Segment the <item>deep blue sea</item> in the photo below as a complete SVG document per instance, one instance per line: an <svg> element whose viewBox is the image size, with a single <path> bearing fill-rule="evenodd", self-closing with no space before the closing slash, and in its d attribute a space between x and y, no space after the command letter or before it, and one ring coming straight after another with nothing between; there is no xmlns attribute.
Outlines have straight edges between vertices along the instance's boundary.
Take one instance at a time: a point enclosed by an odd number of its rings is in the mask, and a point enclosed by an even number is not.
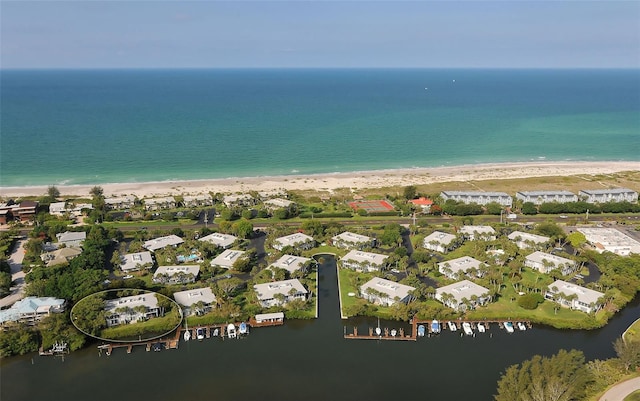
<svg viewBox="0 0 640 401"><path fill-rule="evenodd" d="M0 72L0 186L91 184L319 173L537 160L640 160L640 70L569 70L305 69L245 69L241 70L4 70Z"/></svg>

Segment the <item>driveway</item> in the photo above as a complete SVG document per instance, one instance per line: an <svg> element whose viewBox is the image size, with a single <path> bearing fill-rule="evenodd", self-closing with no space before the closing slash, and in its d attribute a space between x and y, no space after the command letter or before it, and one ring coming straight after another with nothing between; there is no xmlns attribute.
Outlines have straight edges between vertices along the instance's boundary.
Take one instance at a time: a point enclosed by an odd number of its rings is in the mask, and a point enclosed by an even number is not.
<svg viewBox="0 0 640 401"><path fill-rule="evenodd" d="M640 376L632 379L625 381L615 385L608 390L604 395L600 397L599 401L623 401L625 397L634 392L635 391L640 389Z"/></svg>
<svg viewBox="0 0 640 401"><path fill-rule="evenodd" d="M24 293L25 279L24 281L25 274L22 270L22 262L24 258L25 251L24 246L28 240L18 240L8 260L11 270L13 287L11 287L11 294L1 299L0 300L0 308L5 308L12 305L17 301L24 297Z"/></svg>

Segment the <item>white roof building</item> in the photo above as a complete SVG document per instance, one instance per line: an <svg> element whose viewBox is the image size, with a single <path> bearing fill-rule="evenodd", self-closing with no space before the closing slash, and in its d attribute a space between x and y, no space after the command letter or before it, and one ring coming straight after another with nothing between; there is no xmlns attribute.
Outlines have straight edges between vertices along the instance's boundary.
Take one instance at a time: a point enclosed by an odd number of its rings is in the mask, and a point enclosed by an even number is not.
<svg viewBox="0 0 640 401"><path fill-rule="evenodd" d="M506 193L502 192L467 191L443 191L440 196L445 201L450 199L467 204L471 203L475 203L479 205L485 205L494 202L504 206L512 206L512 197Z"/></svg>
<svg viewBox="0 0 640 401"><path fill-rule="evenodd" d="M583 287L561 280L557 280L548 286L548 290L545 294L545 298L552 300L555 298L560 305L568 307L588 313L599 310L602 305L598 300L605 295L600 292ZM577 299L569 300L561 296L555 296L558 294L563 294L566 296L576 295Z"/></svg>
<svg viewBox="0 0 640 401"><path fill-rule="evenodd" d="M64 202L54 202L49 205L49 213L55 215L63 215L66 211L66 202L62 201Z"/></svg>
<svg viewBox="0 0 640 401"><path fill-rule="evenodd" d="M553 202L563 203L572 202L578 202L578 196L568 191L560 190L551 190L549 191L520 191L516 193L516 198L525 202L530 202L536 205Z"/></svg>
<svg viewBox="0 0 640 401"><path fill-rule="evenodd" d="M456 237L455 235L438 231L433 232L423 239L423 248L436 251L443 253L445 253L454 248Z"/></svg>
<svg viewBox="0 0 640 401"><path fill-rule="evenodd" d="M183 243L185 241L176 235L171 235L160 237L146 241L142 246L152 252L164 248L168 246L176 246Z"/></svg>
<svg viewBox="0 0 640 401"><path fill-rule="evenodd" d="M370 302L388 306L390 306L398 302L409 302L412 298L410 292L415 290L415 287L413 287L378 277L376 277L361 286L360 290L361 296Z"/></svg>
<svg viewBox="0 0 640 401"><path fill-rule="evenodd" d="M251 205L255 203L254 198L249 194L240 194L236 195L227 195L223 197L223 203L228 207L236 205Z"/></svg>
<svg viewBox="0 0 640 401"><path fill-rule="evenodd" d="M105 310L108 314L107 319L107 325L111 326L130 323L140 321L146 318L154 316L159 316L159 312L158 301L155 294L150 292L142 294L108 300L105 303ZM143 306L147 309L144 312L136 311L135 308ZM127 307L128 311L122 311Z"/></svg>
<svg viewBox="0 0 640 401"><path fill-rule="evenodd" d="M26 297L16 302L9 308L4 310L0 310L0 325L7 322L24 321L29 323L33 323L52 313L60 313L64 311L65 305L65 300L51 297Z"/></svg>
<svg viewBox="0 0 640 401"><path fill-rule="evenodd" d="M356 250L352 250L340 259L341 266L344 268L352 269L360 271L369 271L367 272L382 270L387 264L388 255L379 254L375 253Z"/></svg>
<svg viewBox="0 0 640 401"><path fill-rule="evenodd" d="M289 208L290 206L295 204L295 203L289 200L280 198L275 198L273 199L265 200L264 203L269 209L285 208Z"/></svg>
<svg viewBox="0 0 640 401"><path fill-rule="evenodd" d="M563 275L567 275L573 272L577 269L577 264L575 261L555 255L538 251L536 251L525 257L524 265L537 270L543 273L548 274L551 270L558 269L562 272Z"/></svg>
<svg viewBox="0 0 640 401"><path fill-rule="evenodd" d="M291 279L290 280L286 280L254 285L254 289L261 305L266 308L278 305L283 305L295 299L305 299L308 292L298 279ZM285 298L282 302L276 298L276 294L281 294Z"/></svg>
<svg viewBox="0 0 640 401"><path fill-rule="evenodd" d="M440 272L449 278L454 279L460 274L468 273L472 268L478 269L486 264L478 260L468 256L464 256L462 257L437 263Z"/></svg>
<svg viewBox="0 0 640 401"><path fill-rule="evenodd" d="M111 209L127 209L133 207L135 203L135 196L129 196L109 198L104 199L106 205Z"/></svg>
<svg viewBox="0 0 640 401"><path fill-rule="evenodd" d="M462 281L436 289L436 293L435 298L447 306L457 310L467 310L467 305L462 301L466 300L472 308L476 305L485 303L488 298L489 290L468 280L462 280ZM477 296L477 301L472 300Z"/></svg>
<svg viewBox="0 0 640 401"><path fill-rule="evenodd" d="M281 250L288 246L295 248L308 250L315 246L315 241L312 237L302 233L294 233L289 235L277 238L274 240L273 247L278 250Z"/></svg>
<svg viewBox="0 0 640 401"><path fill-rule="evenodd" d="M162 266L158 267L152 278L153 282L165 284L182 284L190 282L194 282L199 273L200 269L199 265L182 265L178 266Z"/></svg>
<svg viewBox="0 0 640 401"><path fill-rule="evenodd" d="M154 261L150 252L146 250L145 252L141 252L126 254L121 257L122 262L120 267L123 272L137 271L144 267L144 268L148 268L154 266Z"/></svg>
<svg viewBox="0 0 640 401"><path fill-rule="evenodd" d="M508 235L508 239L514 242L521 249L525 249L544 244L550 241L552 238L544 236L520 231L514 231Z"/></svg>
<svg viewBox="0 0 640 401"><path fill-rule="evenodd" d="M638 192L625 188L615 188L613 189L591 190L583 190L579 191L579 196L584 197L587 202L592 203L621 202L624 201L634 203L638 201Z"/></svg>
<svg viewBox="0 0 640 401"><path fill-rule="evenodd" d="M216 304L217 300L210 287L205 287L201 288L197 288L184 291L175 292L173 295L176 302L188 313L185 314L191 314L194 304L201 302L205 305L205 309Z"/></svg>
<svg viewBox="0 0 640 401"><path fill-rule="evenodd" d="M200 241L209 242L221 248L226 249L232 246L239 238L232 235L221 233L213 233L199 239Z"/></svg>
<svg viewBox="0 0 640 401"><path fill-rule="evenodd" d="M213 197L209 194L202 195L198 195L192 196L185 195L183 198L184 206L186 207L205 206L209 206L213 205Z"/></svg>
<svg viewBox="0 0 640 401"><path fill-rule="evenodd" d="M342 248L352 248L361 249L367 247L371 247L375 246L375 238L347 231L332 237L332 243L335 247Z"/></svg>
<svg viewBox="0 0 640 401"><path fill-rule="evenodd" d="M590 244L600 253L607 251L623 256L627 256L632 253L636 254L640 254L640 242L613 228L596 228L580 227L576 230L582 233Z"/></svg>
<svg viewBox="0 0 640 401"><path fill-rule="evenodd" d="M284 255L275 262L268 267L272 268L275 267L287 270L290 274L302 268L304 264L312 260L313 259L298 256L290 255Z"/></svg>
<svg viewBox="0 0 640 401"><path fill-rule="evenodd" d="M233 264L238 260L244 256L246 252L239 250L231 250L229 249L224 251L219 255L211 261L211 266L217 266L222 268L231 269L233 268Z"/></svg>
<svg viewBox="0 0 640 401"><path fill-rule="evenodd" d="M82 231L78 232L74 232L66 231L67 232L55 234L57 238L59 245L63 244L68 247L80 247L86 238L86 232Z"/></svg>
<svg viewBox="0 0 640 401"><path fill-rule="evenodd" d="M175 198L171 196L167 197L153 198L144 199L145 209L148 210L155 210L175 208L176 206Z"/></svg>
<svg viewBox="0 0 640 401"><path fill-rule="evenodd" d="M496 232L493 227L484 225L466 225L459 228L459 233L465 237L471 240L481 239L488 240L496 240Z"/></svg>

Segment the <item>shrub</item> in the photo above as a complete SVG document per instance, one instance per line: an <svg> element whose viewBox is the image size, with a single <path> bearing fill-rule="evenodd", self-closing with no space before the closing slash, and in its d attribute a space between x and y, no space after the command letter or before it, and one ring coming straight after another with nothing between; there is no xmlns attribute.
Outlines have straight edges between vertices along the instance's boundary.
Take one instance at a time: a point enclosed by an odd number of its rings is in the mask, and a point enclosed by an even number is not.
<svg viewBox="0 0 640 401"><path fill-rule="evenodd" d="M540 303L544 302L544 298L541 294L535 293L530 293L523 295L519 298L517 302L519 306L525 309L530 310L536 309Z"/></svg>

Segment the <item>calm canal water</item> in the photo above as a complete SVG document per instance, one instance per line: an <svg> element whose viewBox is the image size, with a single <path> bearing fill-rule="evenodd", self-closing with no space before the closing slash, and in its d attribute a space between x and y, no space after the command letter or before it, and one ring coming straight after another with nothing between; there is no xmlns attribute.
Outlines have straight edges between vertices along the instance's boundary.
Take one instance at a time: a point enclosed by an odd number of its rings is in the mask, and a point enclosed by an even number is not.
<svg viewBox="0 0 640 401"><path fill-rule="evenodd" d="M30 355L1 361L0 399L8 401L27 400L180 400L399 400L491 400L501 373L507 367L537 354L551 355L561 349L582 349L588 359L614 357L612 343L640 314L640 302L636 301L619 314L604 329L593 331L561 331L535 326L533 330L508 335L495 326L487 333L474 338L446 332L435 338L423 338L417 342L350 340L343 339L344 326L367 325L366 319L340 321L335 261L331 259L320 265L319 319L312 321L289 321L283 327L257 328L243 340L213 340L182 342L179 349L160 352L145 352L141 346L128 355L124 349L117 349L110 357L100 356L94 346L61 358ZM398 327L398 322L381 322L383 326ZM373 326L377 324L373 319L368 321Z"/></svg>

